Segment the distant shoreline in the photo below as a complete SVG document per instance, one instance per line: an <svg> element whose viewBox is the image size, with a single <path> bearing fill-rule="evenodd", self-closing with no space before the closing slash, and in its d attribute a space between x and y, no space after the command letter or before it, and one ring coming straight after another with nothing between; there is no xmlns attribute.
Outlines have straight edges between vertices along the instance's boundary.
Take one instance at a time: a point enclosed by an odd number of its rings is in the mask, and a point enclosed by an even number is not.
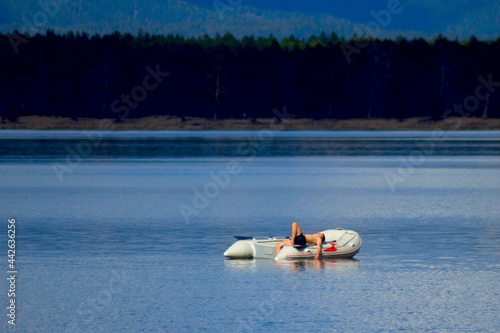
<svg viewBox="0 0 500 333"><path fill-rule="evenodd" d="M64 130L180 130L260 130L264 129L279 130L433 130L437 129L446 130L500 130L500 119L492 118L485 119L477 118L450 118L443 120L435 121L429 118L408 118L403 120L393 119L345 119L339 120L325 119L321 120L305 119L285 119L281 122L275 119L267 118L257 118L254 122L250 119L223 119L215 120L202 118L186 117L184 121L178 116L153 116L141 118L127 119L123 122L115 123L113 118L105 120L93 118L80 118L76 121L69 118L40 116L26 116L18 118L16 122L5 120L0 123L0 129L24 129L51 130L55 129Z"/></svg>

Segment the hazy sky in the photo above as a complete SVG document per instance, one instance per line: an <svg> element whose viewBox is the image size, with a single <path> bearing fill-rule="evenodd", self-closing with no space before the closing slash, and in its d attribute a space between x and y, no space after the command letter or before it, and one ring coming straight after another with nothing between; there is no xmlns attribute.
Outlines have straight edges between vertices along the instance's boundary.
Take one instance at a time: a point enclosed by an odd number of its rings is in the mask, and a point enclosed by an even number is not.
<svg viewBox="0 0 500 333"><path fill-rule="evenodd" d="M390 24L394 29L417 30L428 32L444 31L450 25L459 24L469 14L479 10L489 1L479 1L443 0L439 1L425 0L404 1L392 0L316 0L312 1L296 0L235 0L242 4L258 8L308 14L328 14L340 19L345 19L353 23L366 23L374 19L370 11L379 12L386 9L389 3L400 3L403 10L400 14L392 16ZM210 7L212 1L196 0L188 1L203 7ZM490 5L496 2L490 1Z"/></svg>
<svg viewBox="0 0 500 333"><path fill-rule="evenodd" d="M389 5L395 5L399 3L402 11L395 15L391 15L389 23L385 28L389 30L414 31L419 31L430 34L458 31L470 32L479 35L500 35L500 0L495 0L371 0L316 0L312 1L296 0L221 0L220 2L228 4L237 4L241 6L247 6L274 11L279 10L294 13L300 13L310 15L327 14L339 19L344 19L355 24L366 24L374 20L373 12L380 14L387 9ZM198 0L188 0L187 2L210 9L214 9L214 1Z"/></svg>
<svg viewBox="0 0 500 333"><path fill-rule="evenodd" d="M335 31L346 36L352 35L354 26L379 26L391 36L401 34L413 37L421 35L426 37L441 33L451 38L467 38L473 34L481 38L496 39L500 34L500 0L456 0L452 1L438 0L317 0L311 1L297 0L108 0L1 0L0 5L0 31L6 32L14 28L21 29L26 26L26 19L33 22L35 17L43 21L43 3L59 2L63 3L55 15L48 15L46 21L39 24L39 31L50 27L57 31L72 30L83 30L93 33L102 33L118 30L137 33L138 27L153 33L176 33L187 35L230 31L239 36L244 34L265 35L272 33L279 36L285 36L292 33L299 37L306 37L322 30Z"/></svg>

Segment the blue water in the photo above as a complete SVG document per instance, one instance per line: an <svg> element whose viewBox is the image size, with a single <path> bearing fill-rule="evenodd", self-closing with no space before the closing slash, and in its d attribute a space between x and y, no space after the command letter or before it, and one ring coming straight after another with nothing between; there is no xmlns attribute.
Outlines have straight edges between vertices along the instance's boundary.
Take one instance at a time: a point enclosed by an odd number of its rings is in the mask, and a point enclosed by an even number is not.
<svg viewBox="0 0 500 333"><path fill-rule="evenodd" d="M241 132L143 132L1 131L0 136L0 212L6 226L8 218L16 218L17 309L16 326L7 325L8 285L4 278L0 287L3 328L18 332L180 332L203 331L246 332L303 330L376 332L397 331L458 331L497 332L500 320L500 132L347 132ZM279 262L264 260L226 260L221 253L235 241L232 235L287 236L295 220L307 234L338 227L359 231L364 243L354 260ZM3 268L7 277L7 253L5 249Z"/></svg>

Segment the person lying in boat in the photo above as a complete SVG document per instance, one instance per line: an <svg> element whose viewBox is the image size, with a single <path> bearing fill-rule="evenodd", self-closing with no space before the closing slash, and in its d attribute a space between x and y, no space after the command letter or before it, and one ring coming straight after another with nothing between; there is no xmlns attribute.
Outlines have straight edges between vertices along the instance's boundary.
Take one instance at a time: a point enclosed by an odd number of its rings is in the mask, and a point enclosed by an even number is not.
<svg viewBox="0 0 500 333"><path fill-rule="evenodd" d="M299 226L296 222L293 222L292 227L292 234L291 239L288 239L281 242L277 243L275 253L275 258L284 246L288 246L297 245L305 246L306 244L317 245L317 250L318 248L317 254L313 259L318 260L321 253L322 244L325 240L325 235L322 233L317 233L313 235L309 234L303 235L301 230Z"/></svg>

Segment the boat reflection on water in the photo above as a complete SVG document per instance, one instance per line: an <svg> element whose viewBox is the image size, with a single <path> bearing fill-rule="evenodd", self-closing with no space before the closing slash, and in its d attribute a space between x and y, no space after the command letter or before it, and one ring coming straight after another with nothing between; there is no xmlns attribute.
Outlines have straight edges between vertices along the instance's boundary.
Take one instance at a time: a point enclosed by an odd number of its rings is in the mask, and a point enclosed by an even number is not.
<svg viewBox="0 0 500 333"><path fill-rule="evenodd" d="M359 269L360 265L360 260L352 258L348 259L335 259L313 260L299 260L279 261L275 261L276 265L282 268L293 271L300 271L309 269L326 270L346 270Z"/></svg>
<svg viewBox="0 0 500 333"><path fill-rule="evenodd" d="M269 260L263 259L265 260L251 259L225 259L224 262L226 266L232 269L238 269L245 270L256 271L257 265L258 263L262 265L270 266L273 262L275 260Z"/></svg>
<svg viewBox="0 0 500 333"><path fill-rule="evenodd" d="M312 260L308 259L300 260L293 260L279 261L263 259L239 259L225 260L226 267L233 269L237 269L255 271L260 268L268 268L272 266L278 267L290 271L298 271L310 269L324 270L336 270L340 271L356 269L360 269L360 260L352 258L348 259L334 259Z"/></svg>

